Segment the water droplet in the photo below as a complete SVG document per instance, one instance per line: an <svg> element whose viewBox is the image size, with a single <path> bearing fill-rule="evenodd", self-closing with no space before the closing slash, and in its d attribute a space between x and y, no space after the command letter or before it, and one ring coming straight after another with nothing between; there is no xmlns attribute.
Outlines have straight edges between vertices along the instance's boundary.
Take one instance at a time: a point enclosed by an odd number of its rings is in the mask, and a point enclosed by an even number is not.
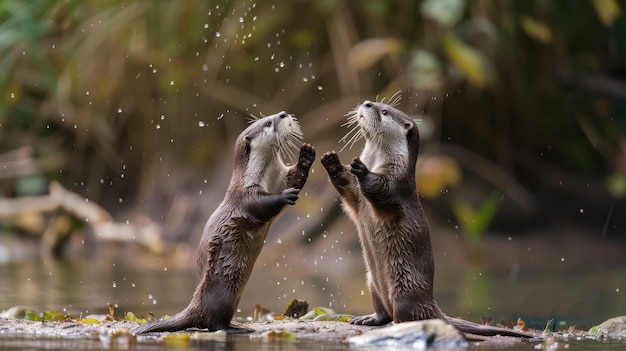
<svg viewBox="0 0 626 351"><path fill-rule="evenodd" d="M565 258L563 257L561 257L561 262L564 262L565 260Z"/></svg>
<svg viewBox="0 0 626 351"><path fill-rule="evenodd" d="M582 207L579 211L579 213L583 214L584 213L584 209Z"/></svg>
<svg viewBox="0 0 626 351"><path fill-rule="evenodd" d="M156 124L155 128L158 129L160 129L161 128L160 124Z"/></svg>
<svg viewBox="0 0 626 351"><path fill-rule="evenodd" d="M203 64L202 66L202 70L205 71L209 70L208 69L208 65L207 64Z"/></svg>
<svg viewBox="0 0 626 351"><path fill-rule="evenodd" d="M208 29L209 26L208 23L205 23L204 26L205 29Z"/></svg>
<svg viewBox="0 0 626 351"><path fill-rule="evenodd" d="M216 32L215 35L216 37L220 37L221 35L221 33L220 32Z"/></svg>
<svg viewBox="0 0 626 351"><path fill-rule="evenodd" d="M318 91L322 91L323 89L324 88L320 85L318 85L317 88Z"/></svg>
<svg viewBox="0 0 626 351"><path fill-rule="evenodd" d="M174 85L174 81L172 81L174 80L170 81L170 86L173 86Z"/></svg>
<svg viewBox="0 0 626 351"><path fill-rule="evenodd" d="M120 197L118 200L119 203L123 203L123 198Z"/></svg>
<svg viewBox="0 0 626 351"><path fill-rule="evenodd" d="M242 17L240 17L239 20L240 23L243 23L244 22L244 18Z"/></svg>
<svg viewBox="0 0 626 351"><path fill-rule="evenodd" d="M199 127L205 127L205 125L206 125L204 121L199 121L198 124Z"/></svg>
<svg viewBox="0 0 626 351"><path fill-rule="evenodd" d="M122 108L118 108L117 111L118 113L122 113Z"/></svg>
<svg viewBox="0 0 626 351"><path fill-rule="evenodd" d="M117 287L116 283L117 282L113 281L112 287L115 288Z"/></svg>

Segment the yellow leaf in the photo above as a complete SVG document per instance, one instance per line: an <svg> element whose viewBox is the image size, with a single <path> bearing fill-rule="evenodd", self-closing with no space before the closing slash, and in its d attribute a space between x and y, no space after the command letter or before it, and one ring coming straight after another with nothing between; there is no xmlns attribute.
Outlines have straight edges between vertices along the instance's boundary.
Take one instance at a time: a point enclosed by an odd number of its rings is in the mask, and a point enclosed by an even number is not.
<svg viewBox="0 0 626 351"><path fill-rule="evenodd" d="M485 88L493 84L492 74L484 56L477 50L465 44L459 40L452 34L447 34L444 38L442 43L443 49L446 55L459 69L471 83L481 88Z"/></svg>
<svg viewBox="0 0 626 351"><path fill-rule="evenodd" d="M176 348L186 348L188 345L191 338L191 335L186 333L175 333L173 334L169 334L166 336L164 341L166 346Z"/></svg>
<svg viewBox="0 0 626 351"><path fill-rule="evenodd" d="M425 157L421 165L418 180L418 187L420 194L428 198L436 198L447 188L456 186L460 183L462 176L461 170L457 162L452 158L444 156L434 156L430 157Z"/></svg>
<svg viewBox="0 0 626 351"><path fill-rule="evenodd" d="M367 69L379 61L385 56L394 54L400 52L402 47L400 43L397 39L389 38L376 38L364 40L358 43L349 51L349 61L352 66L359 70L363 70Z"/></svg>
<svg viewBox="0 0 626 351"><path fill-rule="evenodd" d="M552 32L548 26L527 16L523 16L520 23L523 30L531 37L536 40L546 44L550 43L552 40Z"/></svg>
<svg viewBox="0 0 626 351"><path fill-rule="evenodd" d="M601 22L607 27L611 27L620 14L621 10L619 3L615 0L594 0L593 3L595 9Z"/></svg>

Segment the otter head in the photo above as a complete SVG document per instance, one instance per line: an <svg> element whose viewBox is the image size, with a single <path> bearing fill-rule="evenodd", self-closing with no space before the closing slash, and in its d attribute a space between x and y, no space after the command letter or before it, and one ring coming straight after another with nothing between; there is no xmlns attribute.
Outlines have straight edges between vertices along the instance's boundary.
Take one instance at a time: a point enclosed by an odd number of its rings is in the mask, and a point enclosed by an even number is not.
<svg viewBox="0 0 626 351"><path fill-rule="evenodd" d="M302 136L301 128L296 119L284 111L276 114L260 118L253 117L252 122L239 136L236 143L235 156L235 168L243 171L246 185L250 185L264 183L264 179L270 176L268 170L274 170L280 167L285 167L283 157L293 157L293 148L297 146Z"/></svg>
<svg viewBox="0 0 626 351"><path fill-rule="evenodd" d="M361 138L365 138L367 155L376 154L376 164L398 160L398 156L407 161L409 165L415 164L419 150L419 133L415 121L394 106L399 102L398 96L388 104L366 100L346 115L348 119L347 126L357 125L342 139L351 145Z"/></svg>

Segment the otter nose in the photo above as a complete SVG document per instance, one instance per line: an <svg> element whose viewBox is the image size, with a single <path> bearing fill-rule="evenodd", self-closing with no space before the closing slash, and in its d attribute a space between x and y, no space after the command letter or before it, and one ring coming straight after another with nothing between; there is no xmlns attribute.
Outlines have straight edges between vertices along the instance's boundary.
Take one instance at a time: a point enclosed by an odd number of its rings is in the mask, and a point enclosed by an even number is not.
<svg viewBox="0 0 626 351"><path fill-rule="evenodd" d="M373 105L374 104L370 101L368 100L364 102L363 105L368 108L371 108Z"/></svg>
<svg viewBox="0 0 626 351"><path fill-rule="evenodd" d="M289 115L287 113L283 111L283 112L280 113L279 116L281 119L285 118Z"/></svg>

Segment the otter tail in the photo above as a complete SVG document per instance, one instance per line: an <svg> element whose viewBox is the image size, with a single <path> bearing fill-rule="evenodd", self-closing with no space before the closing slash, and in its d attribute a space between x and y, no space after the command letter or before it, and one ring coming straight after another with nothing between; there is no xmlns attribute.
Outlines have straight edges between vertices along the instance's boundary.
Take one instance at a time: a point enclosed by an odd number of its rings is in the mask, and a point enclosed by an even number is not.
<svg viewBox="0 0 626 351"><path fill-rule="evenodd" d="M483 336L494 336L498 335L503 336L507 336L525 338L534 338L537 336L530 333L519 332L515 330L478 324L473 322L446 316L446 320L455 327L461 331L465 333L473 334Z"/></svg>
<svg viewBox="0 0 626 351"><path fill-rule="evenodd" d="M167 319L163 319L150 323L143 324L139 326L132 329L130 334L136 335L151 332L171 332L183 330L190 328L195 326L187 307L186 309Z"/></svg>

